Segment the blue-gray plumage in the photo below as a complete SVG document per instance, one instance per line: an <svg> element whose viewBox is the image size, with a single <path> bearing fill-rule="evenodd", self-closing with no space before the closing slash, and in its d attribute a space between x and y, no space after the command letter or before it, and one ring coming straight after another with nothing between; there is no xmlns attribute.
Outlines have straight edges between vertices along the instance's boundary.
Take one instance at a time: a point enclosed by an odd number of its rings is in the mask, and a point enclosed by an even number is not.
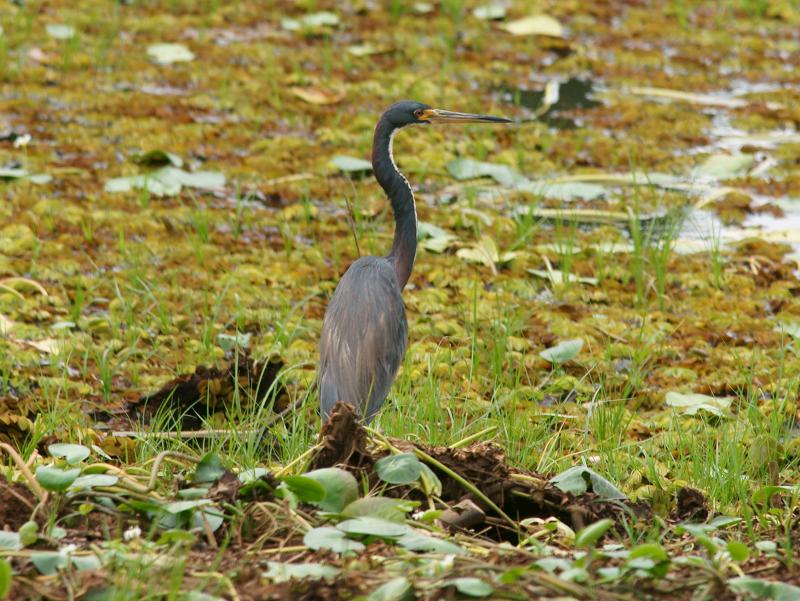
<svg viewBox="0 0 800 601"><path fill-rule="evenodd" d="M364 257L355 261L344 274L331 299L324 318L320 342L319 391L323 422L339 400L353 405L364 419L371 420L383 404L401 363L407 346L407 323L401 293L410 276L415 259L417 240L417 220L415 202L409 183L396 167L392 154L392 139L398 129L411 124L489 122L508 123L509 119L439 110L418 102L402 101L390 106L380 118L375 128L372 156L374 174L390 201L395 221L395 232L391 250L386 257Z"/></svg>

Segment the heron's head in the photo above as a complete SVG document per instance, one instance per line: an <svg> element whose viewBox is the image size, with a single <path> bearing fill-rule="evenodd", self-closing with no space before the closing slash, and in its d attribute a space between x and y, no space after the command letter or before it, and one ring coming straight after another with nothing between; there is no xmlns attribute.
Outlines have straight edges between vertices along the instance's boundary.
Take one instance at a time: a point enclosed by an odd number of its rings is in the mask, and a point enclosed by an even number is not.
<svg viewBox="0 0 800 601"><path fill-rule="evenodd" d="M426 104L414 101L402 101L394 104L384 113L384 117L393 125L398 128L416 124L455 123L474 123L478 122L509 123L510 119L485 115L455 112L441 109L435 109Z"/></svg>

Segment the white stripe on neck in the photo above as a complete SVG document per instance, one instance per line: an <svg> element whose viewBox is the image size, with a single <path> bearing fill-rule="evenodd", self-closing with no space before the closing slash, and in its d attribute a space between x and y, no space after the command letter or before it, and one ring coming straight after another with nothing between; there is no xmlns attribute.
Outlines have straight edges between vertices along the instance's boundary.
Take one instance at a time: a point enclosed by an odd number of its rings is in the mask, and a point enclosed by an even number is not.
<svg viewBox="0 0 800 601"><path fill-rule="evenodd" d="M394 161L393 152L393 143L395 134L400 130L398 128L391 131L388 147L389 156L391 164L394 170L399 176L405 184L411 197L412 205L414 211L415 223L415 229L418 227L418 221L417 212L415 199L412 188L407 179L399 169Z"/></svg>

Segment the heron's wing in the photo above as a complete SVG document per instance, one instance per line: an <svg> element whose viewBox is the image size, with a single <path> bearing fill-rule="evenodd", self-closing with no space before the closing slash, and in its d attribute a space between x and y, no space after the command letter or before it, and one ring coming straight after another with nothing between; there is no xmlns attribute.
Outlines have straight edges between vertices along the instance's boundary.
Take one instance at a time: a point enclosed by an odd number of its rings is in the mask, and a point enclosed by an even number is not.
<svg viewBox="0 0 800 601"><path fill-rule="evenodd" d="M368 419L372 418L384 401L402 361L407 342L407 324L402 299L394 270L385 258L365 257L353 263L341 280L327 308L321 335L319 385L321 408L325 419L338 400L351 403Z"/></svg>

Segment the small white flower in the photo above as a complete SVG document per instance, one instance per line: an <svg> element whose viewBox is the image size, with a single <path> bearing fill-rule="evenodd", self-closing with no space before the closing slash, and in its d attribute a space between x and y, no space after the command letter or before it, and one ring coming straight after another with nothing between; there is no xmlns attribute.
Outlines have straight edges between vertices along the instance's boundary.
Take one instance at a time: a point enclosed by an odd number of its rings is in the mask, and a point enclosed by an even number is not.
<svg viewBox="0 0 800 601"><path fill-rule="evenodd" d="M133 526L125 531L123 534L124 541L128 542L140 538L142 533L141 528L137 526Z"/></svg>
<svg viewBox="0 0 800 601"><path fill-rule="evenodd" d="M426 512L421 510L418 510L412 514L412 519L419 521L424 516Z"/></svg>
<svg viewBox="0 0 800 601"><path fill-rule="evenodd" d="M79 548L76 544L67 544L59 549L59 553L62 555L68 555L74 552Z"/></svg>
<svg viewBox="0 0 800 601"><path fill-rule="evenodd" d="M30 134L25 134L16 137L13 143L13 148L22 148L28 145L32 138Z"/></svg>

